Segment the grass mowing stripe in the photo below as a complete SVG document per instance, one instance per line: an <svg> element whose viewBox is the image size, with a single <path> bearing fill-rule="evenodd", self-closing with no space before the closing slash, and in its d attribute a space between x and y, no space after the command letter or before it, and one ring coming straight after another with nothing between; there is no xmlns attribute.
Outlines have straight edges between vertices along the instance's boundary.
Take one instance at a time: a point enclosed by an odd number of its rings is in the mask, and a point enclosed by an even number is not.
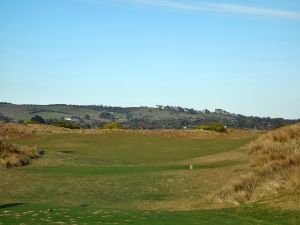
<svg viewBox="0 0 300 225"><path fill-rule="evenodd" d="M18 169L21 171L32 173L42 173L57 174L80 175L101 175L128 174L160 172L166 171L179 170L189 170L189 165L169 165L165 166L152 166L154 167L148 166L103 166L99 167L95 166L85 167L87 166L81 167L41 167L37 168L33 167ZM194 170L201 169L207 169L220 168L228 166L236 165L242 162L234 161L226 160L225 161L215 162L214 163L198 164L194 165Z"/></svg>
<svg viewBox="0 0 300 225"><path fill-rule="evenodd" d="M67 157L76 160L76 164L88 162L95 165L128 164L148 164L163 163L186 160L188 159L216 154L231 151L247 144L251 140L248 136L242 139L220 138L195 139L187 138L174 138L162 137L140 136L132 136L124 134L110 135L112 134L85 134L43 134L35 137L21 138L13 142L24 145L36 145L37 147L46 151L45 158ZM72 152L74 154L63 154L62 151Z"/></svg>

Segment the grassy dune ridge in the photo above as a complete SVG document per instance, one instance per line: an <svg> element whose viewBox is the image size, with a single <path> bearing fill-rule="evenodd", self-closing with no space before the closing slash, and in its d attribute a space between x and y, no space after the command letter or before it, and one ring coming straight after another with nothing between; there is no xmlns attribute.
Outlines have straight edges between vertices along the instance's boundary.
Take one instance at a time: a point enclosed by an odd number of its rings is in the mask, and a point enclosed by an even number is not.
<svg viewBox="0 0 300 225"><path fill-rule="evenodd" d="M70 129L56 126L40 124L22 124L4 123L0 121L0 136L10 138L15 138L33 135L36 134L43 134L47 133L60 134L70 133L75 134L118 134L139 135L148 136L171 137L193 137L197 138L206 137L212 137L221 136L226 137L227 133L221 133L204 130L194 129L196 130L181 130L171 129L149 130L136 130L128 129L124 130L120 129ZM235 134L239 138L241 131L237 132L236 130L232 129L227 129L231 136Z"/></svg>
<svg viewBox="0 0 300 225"><path fill-rule="evenodd" d="M300 191L300 123L293 125L284 127L262 135L257 139L248 145L248 149L249 153L252 157L251 163L252 171L241 178L241 180L237 182L230 187L221 192L218 196L222 201L232 203L237 205L246 202L253 202L285 196L292 195L299 195Z"/></svg>

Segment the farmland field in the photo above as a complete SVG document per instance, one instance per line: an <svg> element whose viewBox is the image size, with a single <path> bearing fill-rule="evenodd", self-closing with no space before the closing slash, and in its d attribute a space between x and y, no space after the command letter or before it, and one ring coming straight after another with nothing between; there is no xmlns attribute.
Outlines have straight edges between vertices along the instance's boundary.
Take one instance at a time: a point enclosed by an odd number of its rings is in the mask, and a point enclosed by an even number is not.
<svg viewBox="0 0 300 225"><path fill-rule="evenodd" d="M55 134L43 133L13 139L9 142L22 145L35 145L46 153L41 158L34 161L31 165L13 169L0 169L1 178L0 189L0 224L135 224L172 224L176 225L211 224L300 224L299 212L295 210L282 210L270 207L264 203L259 203L233 208L218 207L212 203L213 196L222 187L231 181L238 178L249 169L249 160L244 146L258 135L249 132L238 135L217 135L193 137L185 136L178 137L159 135L131 134L127 132L111 132L107 133L59 133ZM189 164L193 164L193 170L189 169Z"/></svg>

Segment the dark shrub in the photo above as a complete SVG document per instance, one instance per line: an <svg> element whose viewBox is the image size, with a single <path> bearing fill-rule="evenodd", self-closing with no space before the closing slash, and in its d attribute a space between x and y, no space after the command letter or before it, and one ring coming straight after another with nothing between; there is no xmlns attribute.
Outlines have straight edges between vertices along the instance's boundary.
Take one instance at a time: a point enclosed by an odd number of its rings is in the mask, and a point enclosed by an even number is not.
<svg viewBox="0 0 300 225"><path fill-rule="evenodd" d="M52 125L56 126L72 129L77 129L81 128L77 125L71 122L67 121L59 121L61 122L57 122Z"/></svg>
<svg viewBox="0 0 300 225"><path fill-rule="evenodd" d="M29 123L41 124L45 124L45 120L40 116L38 115L36 115L30 119Z"/></svg>

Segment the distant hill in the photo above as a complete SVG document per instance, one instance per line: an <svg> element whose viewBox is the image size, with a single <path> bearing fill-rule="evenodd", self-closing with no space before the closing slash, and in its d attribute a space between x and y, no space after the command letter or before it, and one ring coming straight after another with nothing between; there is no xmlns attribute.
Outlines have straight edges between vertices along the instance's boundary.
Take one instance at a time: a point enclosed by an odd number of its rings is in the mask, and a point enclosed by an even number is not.
<svg viewBox="0 0 300 225"><path fill-rule="evenodd" d="M265 130L279 127L283 125L295 123L298 120L288 120L280 118L271 118L249 117L238 114L230 113L221 109L217 109L213 112L206 110L198 110L173 106L166 106L148 107L144 106L138 107L115 107L99 105L68 105L64 104L44 105L20 105L3 102L0 105L0 120L4 121L17 122L21 123L29 120L36 115L40 116L49 124L63 120L75 123L81 127L90 128L100 127L109 122L115 121L125 125L131 128L140 129L168 129L173 128L177 129L186 128L192 128L201 125L209 124L215 122L221 123L228 127L246 129L254 129Z"/></svg>

